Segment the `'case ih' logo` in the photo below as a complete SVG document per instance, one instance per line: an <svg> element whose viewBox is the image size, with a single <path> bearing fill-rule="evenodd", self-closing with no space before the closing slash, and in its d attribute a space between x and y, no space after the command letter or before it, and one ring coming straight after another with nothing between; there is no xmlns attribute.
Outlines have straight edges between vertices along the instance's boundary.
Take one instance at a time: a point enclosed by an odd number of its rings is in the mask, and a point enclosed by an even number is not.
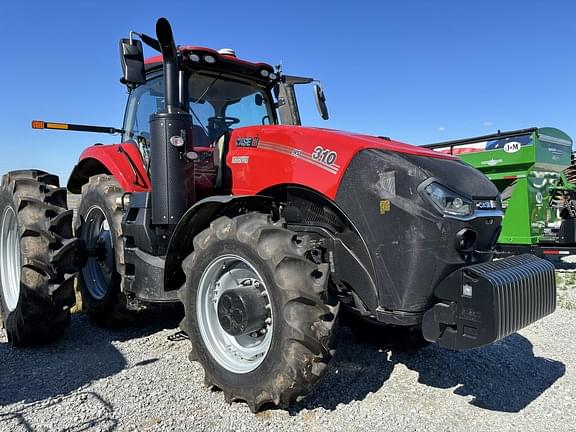
<svg viewBox="0 0 576 432"><path fill-rule="evenodd" d="M495 200L479 200L481 201L476 201L475 204L476 208L482 210L495 209L497 208L497 204Z"/></svg>
<svg viewBox="0 0 576 432"><path fill-rule="evenodd" d="M241 137L236 139L236 146L239 147L257 147L258 145L258 137Z"/></svg>

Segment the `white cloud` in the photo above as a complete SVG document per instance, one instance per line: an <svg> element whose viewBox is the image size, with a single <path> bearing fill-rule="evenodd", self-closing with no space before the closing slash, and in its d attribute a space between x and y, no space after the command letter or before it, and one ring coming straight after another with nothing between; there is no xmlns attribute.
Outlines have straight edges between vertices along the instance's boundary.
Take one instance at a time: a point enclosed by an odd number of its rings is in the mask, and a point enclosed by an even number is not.
<svg viewBox="0 0 576 432"><path fill-rule="evenodd" d="M446 128L442 126L440 126L439 128L438 126L438 131L445 131Z"/></svg>
<svg viewBox="0 0 576 432"><path fill-rule="evenodd" d="M493 126L493 123L489 121L485 121L483 124L484 127L488 127Z"/></svg>

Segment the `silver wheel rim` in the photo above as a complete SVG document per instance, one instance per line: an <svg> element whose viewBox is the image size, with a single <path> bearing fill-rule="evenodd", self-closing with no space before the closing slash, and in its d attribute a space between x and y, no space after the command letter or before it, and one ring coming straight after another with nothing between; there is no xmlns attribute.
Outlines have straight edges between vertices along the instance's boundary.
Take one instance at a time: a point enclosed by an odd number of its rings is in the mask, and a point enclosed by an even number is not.
<svg viewBox="0 0 576 432"><path fill-rule="evenodd" d="M98 256L88 258L86 265L82 270L85 288L94 299L101 300L107 295L110 285L111 278L115 271L115 258L113 241L109 223L103 210L97 206L93 206L88 211L81 229L81 237L88 249L94 252Z"/></svg>
<svg viewBox="0 0 576 432"><path fill-rule="evenodd" d="M264 360L270 348L273 331L273 317L269 302L270 296L262 277L250 263L242 257L230 254L221 256L213 260L205 269L200 279L196 303L198 325L201 336L211 356L221 366L232 373L244 374L255 370ZM247 281L256 285L266 298L268 302L267 307L270 311L270 316L266 321L266 326L264 335L254 336L250 335L234 336L229 335L220 325L217 308L218 301L223 292L241 287Z"/></svg>
<svg viewBox="0 0 576 432"><path fill-rule="evenodd" d="M0 231L0 278L3 297L9 312L15 311L18 303L20 292L20 280L21 272L20 268L21 264L20 245L16 213L11 207L7 207L3 212Z"/></svg>

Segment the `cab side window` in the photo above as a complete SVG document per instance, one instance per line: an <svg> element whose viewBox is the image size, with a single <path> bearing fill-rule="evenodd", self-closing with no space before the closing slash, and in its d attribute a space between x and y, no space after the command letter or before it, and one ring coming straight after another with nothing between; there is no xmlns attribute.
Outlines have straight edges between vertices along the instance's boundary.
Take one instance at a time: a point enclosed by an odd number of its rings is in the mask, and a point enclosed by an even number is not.
<svg viewBox="0 0 576 432"><path fill-rule="evenodd" d="M162 77L150 79L146 84L137 87L129 96L125 117L123 141L132 141L137 144L143 156L147 157L149 152L150 136L150 130L149 121L150 117L153 113L164 110L163 83Z"/></svg>

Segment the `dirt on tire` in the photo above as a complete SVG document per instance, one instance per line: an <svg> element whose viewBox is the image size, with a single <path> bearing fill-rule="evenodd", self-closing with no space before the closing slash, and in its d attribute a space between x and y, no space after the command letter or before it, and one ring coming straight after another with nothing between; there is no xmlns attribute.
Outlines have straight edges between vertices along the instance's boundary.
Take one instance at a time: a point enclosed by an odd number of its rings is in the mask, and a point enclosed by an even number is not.
<svg viewBox="0 0 576 432"><path fill-rule="evenodd" d="M45 344L59 338L70 323L70 308L75 304L74 283L74 275L76 271L75 256L76 243L72 231L73 210L67 210L66 189L59 186L59 180L57 176L38 170L11 171L2 177L0 188L0 216L10 213L15 214L20 255L19 293L16 305L9 308L2 294L4 290L0 290L0 314L10 342L17 346L25 346Z"/></svg>
<svg viewBox="0 0 576 432"><path fill-rule="evenodd" d="M205 385L221 389L227 402L245 401L254 413L265 406L276 406L287 408L291 402L310 393L321 377L334 353L333 340L333 331L338 311L338 303L330 302L327 296L329 264L316 264L305 257L311 246L308 237L301 237L283 227L283 221L272 222L270 216L257 213L249 213L232 218L221 217L194 238L194 252L185 259L182 266L187 278L186 285L179 291L187 314L180 326L190 337L192 345L190 359L199 361L205 370ZM228 370L216 361L204 341L198 326L196 299L200 279L207 264L216 257L228 253L238 254L250 262L262 276L270 294L270 304L274 318L272 343L261 363L253 370L246 373L235 373Z"/></svg>
<svg viewBox="0 0 576 432"><path fill-rule="evenodd" d="M134 321L136 313L127 309L126 298L121 289L121 283L125 265L124 258L124 248L122 234L122 222L123 212L121 203L124 192L115 178L110 175L101 174L90 177L89 183L84 184L77 212L76 225L77 236L85 243L88 249L95 249L97 240L87 232L90 226L92 211L97 208L107 225L112 249L107 252L112 253L109 278L99 279L89 277L90 268L95 272L100 271L98 257L89 257L86 265L79 273L79 286L82 298L83 308L92 322L101 327L108 328L117 328L126 326ZM103 296L94 296L94 291L101 291ZM104 286L91 287L87 284L98 284Z"/></svg>

